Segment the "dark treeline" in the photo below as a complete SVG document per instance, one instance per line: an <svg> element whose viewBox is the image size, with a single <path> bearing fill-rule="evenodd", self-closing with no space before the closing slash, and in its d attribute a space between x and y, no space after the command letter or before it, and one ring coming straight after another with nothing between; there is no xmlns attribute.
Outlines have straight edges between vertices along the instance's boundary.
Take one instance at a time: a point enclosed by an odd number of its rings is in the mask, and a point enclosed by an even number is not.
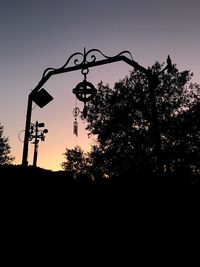
<svg viewBox="0 0 200 267"><path fill-rule="evenodd" d="M61 194L66 195L81 194L91 196L89 195L104 197L128 197L140 195L144 197L150 197L157 196L169 198L179 196L191 196L200 192L200 184L198 179L195 183L191 183L188 179L187 175L178 176L174 175L171 176L167 175L162 177L162 179L156 176L150 176L146 177L142 176L135 176L131 173L126 176L116 176L115 178L109 179L102 177L102 179L94 180L93 179L90 174L78 172L75 176L73 172L67 171L53 171L47 170L37 167L24 167L20 165L5 165L0 166L1 180L1 189L6 186L8 190L13 190L13 193L22 192L40 192L44 194L52 193L52 195Z"/></svg>

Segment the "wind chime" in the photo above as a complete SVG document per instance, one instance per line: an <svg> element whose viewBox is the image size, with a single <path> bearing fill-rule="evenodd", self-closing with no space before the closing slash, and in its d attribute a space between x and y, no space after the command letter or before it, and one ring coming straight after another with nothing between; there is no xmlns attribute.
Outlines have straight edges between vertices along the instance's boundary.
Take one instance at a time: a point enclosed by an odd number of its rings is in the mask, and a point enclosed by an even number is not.
<svg viewBox="0 0 200 267"><path fill-rule="evenodd" d="M82 69L81 72L84 77L83 81L77 84L77 85L73 90L73 92L78 100L84 103L84 107L82 113L83 118L86 118L87 116L87 107L86 103L91 100L95 96L97 91L93 84L87 81L87 75L89 71L90 70L86 67ZM78 125L77 118L80 112L79 107L78 109L77 104L73 111L73 115L75 119L74 122L73 128L73 132L77 137L78 135Z"/></svg>
<svg viewBox="0 0 200 267"><path fill-rule="evenodd" d="M77 107L75 107L73 111L73 115L75 118L73 126L73 134L77 136L78 136L78 125L77 118L80 112L80 109Z"/></svg>

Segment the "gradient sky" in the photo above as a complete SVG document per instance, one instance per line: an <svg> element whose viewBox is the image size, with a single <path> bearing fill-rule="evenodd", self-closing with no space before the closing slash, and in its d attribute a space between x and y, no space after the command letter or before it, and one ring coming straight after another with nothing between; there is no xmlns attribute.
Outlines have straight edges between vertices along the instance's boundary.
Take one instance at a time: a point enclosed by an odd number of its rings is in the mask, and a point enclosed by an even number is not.
<svg viewBox="0 0 200 267"><path fill-rule="evenodd" d="M145 67L151 66L155 61L164 62L169 54L180 70L191 69L194 74L193 82L200 83L200 17L199 13L200 7L199 0L109 0L104 1L84 0L0 0L0 105L1 109L0 122L4 127L4 135L9 137L12 153L16 157L14 164L21 164L23 145L18 136L23 140L23 132L18 133L24 129L28 95L41 79L43 71L48 67L60 68L73 52L83 52L84 46L87 50L95 48L99 49L108 56L113 56L124 50L129 50L132 54L134 60ZM80 71L52 76L44 87L55 99L41 110L37 105L33 110L32 121L44 122L49 131L44 142L39 143L38 166L55 170L61 169L60 165L64 158L62 154L66 148L72 148L76 145L80 145L84 150L88 150L90 146L94 141L88 137L79 119L79 135L77 139L73 134L73 117L72 112L75 105L75 98L71 91L83 78ZM129 74L131 67L121 62L90 69L88 80L96 85L101 80L110 85ZM33 156L33 145L29 144L29 163L32 164ZM78 105L81 109L82 104L78 101Z"/></svg>

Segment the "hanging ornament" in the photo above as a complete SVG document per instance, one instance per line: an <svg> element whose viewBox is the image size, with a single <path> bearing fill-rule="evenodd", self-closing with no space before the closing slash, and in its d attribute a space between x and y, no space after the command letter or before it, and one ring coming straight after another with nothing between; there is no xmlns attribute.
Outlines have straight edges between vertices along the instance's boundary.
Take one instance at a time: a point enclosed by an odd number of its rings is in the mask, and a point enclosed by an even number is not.
<svg viewBox="0 0 200 267"><path fill-rule="evenodd" d="M73 93L76 95L77 99L83 102L86 102L92 100L92 99L95 95L96 94L96 90L93 84L85 80L84 80L78 84L73 90Z"/></svg>
<svg viewBox="0 0 200 267"><path fill-rule="evenodd" d="M84 103L84 107L82 112L83 118L86 118L87 116L87 108L86 103Z"/></svg>
<svg viewBox="0 0 200 267"><path fill-rule="evenodd" d="M89 71L88 68L85 68L81 71L84 76L84 80L82 82L78 83L76 87L73 89L73 93L75 94L77 99L83 102L84 102L83 116L85 119L87 115L87 111L86 102L90 101L96 94L97 91L93 84L87 81L86 78L87 75Z"/></svg>
<svg viewBox="0 0 200 267"><path fill-rule="evenodd" d="M78 127L77 116L79 115L80 111L78 107L75 107L73 111L73 115L75 118L73 126L73 134L77 135L76 136L77 138L78 134Z"/></svg>
<svg viewBox="0 0 200 267"><path fill-rule="evenodd" d="M76 117L74 122L73 129L73 134L77 135L76 136L77 138L78 134L78 123Z"/></svg>
<svg viewBox="0 0 200 267"><path fill-rule="evenodd" d="M73 111L73 115L75 118L79 115L80 111L81 110L77 107L75 107Z"/></svg>

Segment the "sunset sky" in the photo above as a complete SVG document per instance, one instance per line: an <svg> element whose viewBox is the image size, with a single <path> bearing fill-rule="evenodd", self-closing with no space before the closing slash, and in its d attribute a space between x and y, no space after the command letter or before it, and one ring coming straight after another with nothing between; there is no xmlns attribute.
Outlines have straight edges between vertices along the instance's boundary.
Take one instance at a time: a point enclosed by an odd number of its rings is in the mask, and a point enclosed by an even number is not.
<svg viewBox="0 0 200 267"><path fill-rule="evenodd" d="M12 155L16 158L13 164L21 164L23 147L23 131L25 127L25 121L28 95L41 79L43 71L48 67L59 68L65 63L70 55L76 52L83 52L85 46L87 51L94 48L101 50L107 56L113 56L124 50L128 50L132 53L133 59L146 68L157 61L164 62L169 54L179 70L190 70L194 73L193 82L200 83L200 0L194 0L112 0L100 1L88 0L0 0L0 106L1 110L0 117L0 122L4 127L4 135L9 137L9 141L12 151ZM80 145L86 152L94 142L93 138L87 139L87 133L84 129L85 125L79 119L79 135L77 139L73 134L73 117L72 112L75 107L75 97L71 90L84 79L80 71L62 74L51 77L44 87L55 99L42 109L37 106L32 111L32 121L44 122L48 131L45 142L39 142L38 166L48 169L57 170L61 169L60 165L64 160L63 154L66 148L72 148L76 145ZM89 69L88 80L96 86L100 80L111 85L130 73L131 67L121 62ZM33 160L33 144L29 144L29 165ZM78 100L78 105L81 109L82 105Z"/></svg>

